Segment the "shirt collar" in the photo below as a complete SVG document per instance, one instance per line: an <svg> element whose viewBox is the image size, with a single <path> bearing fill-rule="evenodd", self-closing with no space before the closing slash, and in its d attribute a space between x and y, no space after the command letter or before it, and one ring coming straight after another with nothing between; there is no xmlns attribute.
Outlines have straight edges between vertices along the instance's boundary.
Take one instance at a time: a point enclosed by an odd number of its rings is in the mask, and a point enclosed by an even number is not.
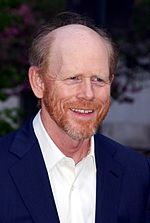
<svg viewBox="0 0 150 223"><path fill-rule="evenodd" d="M40 114L40 110L35 117L33 121L33 127L34 131L39 143L42 153L45 163L47 170L48 171L52 169L57 163L66 157L60 150L53 141L48 134L43 125ZM93 158L94 164L95 166L95 161L94 144L94 138L92 135L91 140L91 148L88 155L86 156L90 156Z"/></svg>

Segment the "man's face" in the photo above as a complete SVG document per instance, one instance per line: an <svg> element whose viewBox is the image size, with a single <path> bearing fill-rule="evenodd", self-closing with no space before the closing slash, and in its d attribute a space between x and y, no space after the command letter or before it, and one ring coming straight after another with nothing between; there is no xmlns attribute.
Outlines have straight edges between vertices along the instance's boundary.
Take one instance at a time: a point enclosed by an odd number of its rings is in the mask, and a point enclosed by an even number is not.
<svg viewBox="0 0 150 223"><path fill-rule="evenodd" d="M83 35L83 38L69 42L63 41L57 50L57 41L52 50L60 53L51 58L52 67L51 65L51 72L44 77L44 91L42 101L42 105L52 120L56 123L58 128L65 131L70 137L76 140L88 138L93 135L106 115L108 111L110 103L110 89L109 76L108 53L104 42L99 37L92 39Z"/></svg>

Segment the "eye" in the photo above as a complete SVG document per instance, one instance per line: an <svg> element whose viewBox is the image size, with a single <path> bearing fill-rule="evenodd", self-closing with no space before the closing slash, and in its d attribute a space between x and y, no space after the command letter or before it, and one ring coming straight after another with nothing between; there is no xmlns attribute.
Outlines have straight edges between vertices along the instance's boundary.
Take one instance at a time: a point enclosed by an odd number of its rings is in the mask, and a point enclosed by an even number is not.
<svg viewBox="0 0 150 223"><path fill-rule="evenodd" d="M104 82L101 78L97 77L95 77L95 81L100 82Z"/></svg>
<svg viewBox="0 0 150 223"><path fill-rule="evenodd" d="M68 79L73 80L77 80L81 79L77 76L71 76L73 77L69 77Z"/></svg>
<svg viewBox="0 0 150 223"><path fill-rule="evenodd" d="M75 75L77 76L71 76L66 78L65 81L67 84L75 84L80 83L81 80L81 76L79 75Z"/></svg>
<svg viewBox="0 0 150 223"><path fill-rule="evenodd" d="M104 86L107 82L103 79L102 78L97 76L93 76L91 80L92 80L92 82L100 86Z"/></svg>

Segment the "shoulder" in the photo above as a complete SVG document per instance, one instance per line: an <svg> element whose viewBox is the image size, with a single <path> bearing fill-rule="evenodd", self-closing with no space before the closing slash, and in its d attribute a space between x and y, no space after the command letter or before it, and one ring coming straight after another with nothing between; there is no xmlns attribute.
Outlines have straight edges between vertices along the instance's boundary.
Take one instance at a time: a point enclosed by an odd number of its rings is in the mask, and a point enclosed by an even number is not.
<svg viewBox="0 0 150 223"><path fill-rule="evenodd" d="M12 151L17 154L18 153L19 155L19 151L21 152L30 142L30 144L32 143L33 145L33 140L35 137L34 138L34 133L32 125L32 121L28 121L21 127L19 129L4 136L0 137L0 162L6 160L4 161L11 159L10 157L12 157Z"/></svg>
<svg viewBox="0 0 150 223"><path fill-rule="evenodd" d="M144 155L136 151L132 148L125 146L103 135L99 134L96 134L95 139L95 144L97 148L99 151L99 156L101 150L106 154L109 156L111 156L122 165L125 169L129 169L131 171L135 172L138 170L143 172L143 170L149 172L150 164L150 160Z"/></svg>
<svg viewBox="0 0 150 223"><path fill-rule="evenodd" d="M3 151L9 150L8 149L11 145L13 142L16 135L19 130L12 132L4 136L1 136L0 139L0 153Z"/></svg>
<svg viewBox="0 0 150 223"><path fill-rule="evenodd" d="M0 176L4 178L7 174L6 172L9 167L13 162L15 157L13 157L9 151L11 147L12 143L13 144L15 137L17 133L16 131L14 132L13 132L9 134L2 137L0 137Z"/></svg>

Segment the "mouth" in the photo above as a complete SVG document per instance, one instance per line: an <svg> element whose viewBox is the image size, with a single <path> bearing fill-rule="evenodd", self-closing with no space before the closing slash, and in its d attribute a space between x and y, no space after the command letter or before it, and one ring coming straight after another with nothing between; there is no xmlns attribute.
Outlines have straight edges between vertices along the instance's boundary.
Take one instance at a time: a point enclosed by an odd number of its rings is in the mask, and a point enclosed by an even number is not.
<svg viewBox="0 0 150 223"><path fill-rule="evenodd" d="M79 109L75 108L70 108L70 110L75 114L79 116L77 117L83 117L92 118L95 113L95 110L93 109L87 109L79 108L81 109L77 108Z"/></svg>
<svg viewBox="0 0 150 223"><path fill-rule="evenodd" d="M81 109L71 108L71 111L78 113L85 114L89 114L94 112L94 110L90 109Z"/></svg>

